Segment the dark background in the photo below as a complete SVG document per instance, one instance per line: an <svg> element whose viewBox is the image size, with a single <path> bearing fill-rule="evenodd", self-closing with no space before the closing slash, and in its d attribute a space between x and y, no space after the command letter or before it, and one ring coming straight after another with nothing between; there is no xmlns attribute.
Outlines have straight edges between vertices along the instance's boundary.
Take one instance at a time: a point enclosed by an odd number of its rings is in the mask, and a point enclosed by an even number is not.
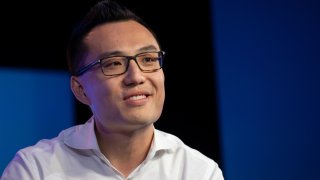
<svg viewBox="0 0 320 180"><path fill-rule="evenodd" d="M199 150L220 163L226 179L238 180L301 179L319 179L320 123L320 27L319 0L300 0L286 1L272 0L258 1L248 0L236 1L212 0L180 3L166 0L160 1L127 1L154 29L158 35L163 48L167 53L164 70L166 75L166 101L163 115L156 125L160 129L176 134L187 144ZM0 66L50 70L67 70L65 55L66 40L73 26L95 1L38 1L27 2L21 0L9 2L1 2L0 20L1 24L0 33ZM75 125L86 121L90 114L87 108L75 101L77 109ZM19 133L1 135L1 137L16 135L25 136L17 127L7 127L12 131ZM14 144L18 143L13 140L7 140ZM5 146L9 146L6 142L0 144ZM2 116L5 121L9 119Z"/></svg>
<svg viewBox="0 0 320 180"><path fill-rule="evenodd" d="M199 150L220 163L219 146L215 85L213 68L214 68L210 13L210 1L206 0L199 3L174 3L168 0L156 1L139 0L135 1L123 0L121 2L126 4L145 20L155 31L166 54L164 65L164 70L166 77L166 98L164 110L160 120L156 124L157 128L176 135L182 139L188 145ZM2 3L0 16L1 24L1 55L0 66L26 68L67 70L66 55L66 49L67 39L74 25L83 17L85 13L96 1L24 1L20 0ZM91 114L88 108L75 100L75 104L77 111L75 124L83 123L89 118Z"/></svg>

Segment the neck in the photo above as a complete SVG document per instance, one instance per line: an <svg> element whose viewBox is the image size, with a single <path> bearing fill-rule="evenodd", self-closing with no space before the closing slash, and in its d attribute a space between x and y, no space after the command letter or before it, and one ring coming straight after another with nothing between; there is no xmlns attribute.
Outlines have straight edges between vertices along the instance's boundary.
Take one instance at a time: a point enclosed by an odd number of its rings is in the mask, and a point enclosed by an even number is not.
<svg viewBox="0 0 320 180"><path fill-rule="evenodd" d="M127 132L114 132L104 131L96 127L97 140L101 151L104 154L114 167L124 175L127 176L138 166L141 164L146 157L149 151L152 142L153 136L154 127L152 124L147 126L133 131Z"/></svg>

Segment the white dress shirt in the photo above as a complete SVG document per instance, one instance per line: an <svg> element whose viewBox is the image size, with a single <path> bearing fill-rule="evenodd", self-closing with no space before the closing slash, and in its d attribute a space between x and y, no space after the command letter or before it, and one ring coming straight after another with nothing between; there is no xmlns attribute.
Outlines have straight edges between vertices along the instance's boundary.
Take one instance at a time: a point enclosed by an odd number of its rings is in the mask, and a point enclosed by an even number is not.
<svg viewBox="0 0 320 180"><path fill-rule="evenodd" d="M221 170L215 161L205 156L198 151L187 146L179 139L175 136L155 129L153 142L146 158L135 170L130 173L128 177L124 177L108 160L100 151L98 145L94 131L94 121L92 117L85 124L72 127L61 132L58 137L48 140L42 140L33 146L28 147L18 151L16 155L3 172L1 180L126 180L220 180L224 180L223 175Z"/></svg>

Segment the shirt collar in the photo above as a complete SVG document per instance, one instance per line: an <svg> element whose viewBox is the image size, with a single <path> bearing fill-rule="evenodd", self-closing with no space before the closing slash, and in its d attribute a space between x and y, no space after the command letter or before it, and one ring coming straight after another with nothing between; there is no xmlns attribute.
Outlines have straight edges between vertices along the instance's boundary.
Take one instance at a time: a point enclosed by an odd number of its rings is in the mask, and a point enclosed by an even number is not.
<svg viewBox="0 0 320 180"><path fill-rule="evenodd" d="M69 146L76 149L91 149L100 151L99 148L96 137L94 127L94 119L92 116L85 124L76 126L75 127L71 132L66 135L64 139L64 143ZM174 150L178 145L176 141L174 140L172 135L166 133L156 129L154 129L154 135L151 147L149 151L149 155L153 156L156 152L163 150Z"/></svg>
<svg viewBox="0 0 320 180"><path fill-rule="evenodd" d="M64 143L69 146L73 148L80 149L90 149L99 150L99 145L98 147L97 139L95 133L94 123L94 119L92 116L85 124L76 126L70 134L64 138Z"/></svg>
<svg viewBox="0 0 320 180"><path fill-rule="evenodd" d="M177 148L177 143L171 137L172 135L165 133L159 130L155 129L154 133L154 137L152 147L155 151L164 150L168 150Z"/></svg>

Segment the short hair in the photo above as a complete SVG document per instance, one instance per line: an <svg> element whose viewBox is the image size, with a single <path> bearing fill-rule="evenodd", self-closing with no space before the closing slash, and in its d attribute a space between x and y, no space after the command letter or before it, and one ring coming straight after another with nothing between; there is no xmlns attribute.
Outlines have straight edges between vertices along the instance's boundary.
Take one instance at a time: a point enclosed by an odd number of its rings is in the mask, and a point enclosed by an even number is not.
<svg viewBox="0 0 320 180"><path fill-rule="evenodd" d="M98 2L90 9L82 20L73 30L70 37L67 48L67 57L68 67L71 75L75 75L79 68L84 65L83 59L83 55L86 53L87 49L86 45L84 44L83 39L93 28L99 25L107 23L124 21L133 20L139 23L148 29L153 35L157 41L159 43L155 34L147 24L138 16L133 12L126 7L117 2L113 0L102 0Z"/></svg>

